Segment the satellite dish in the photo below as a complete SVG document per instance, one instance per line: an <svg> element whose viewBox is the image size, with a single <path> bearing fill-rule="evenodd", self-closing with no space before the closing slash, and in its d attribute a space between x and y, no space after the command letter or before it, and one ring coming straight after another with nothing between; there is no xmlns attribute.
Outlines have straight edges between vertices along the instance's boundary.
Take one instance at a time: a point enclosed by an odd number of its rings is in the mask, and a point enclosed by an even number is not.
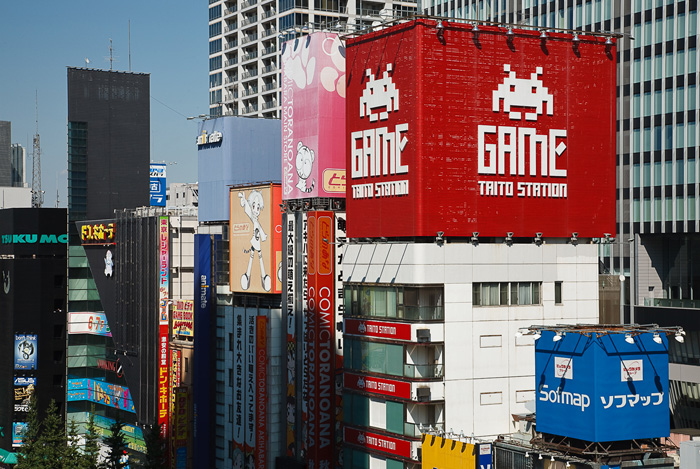
<svg viewBox="0 0 700 469"><path fill-rule="evenodd" d="M85 63L87 66L90 62L89 58L85 57Z"/></svg>

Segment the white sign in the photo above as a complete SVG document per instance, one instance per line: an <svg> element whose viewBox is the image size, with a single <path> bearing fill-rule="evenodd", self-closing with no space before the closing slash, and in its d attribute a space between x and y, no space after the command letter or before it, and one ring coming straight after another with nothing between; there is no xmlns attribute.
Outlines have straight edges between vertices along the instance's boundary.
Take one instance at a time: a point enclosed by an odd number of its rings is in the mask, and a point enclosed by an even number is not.
<svg viewBox="0 0 700 469"><path fill-rule="evenodd" d="M643 362L642 358L637 360L621 360L621 382L632 381L643 381Z"/></svg>
<svg viewBox="0 0 700 469"><path fill-rule="evenodd" d="M558 378L573 379L573 359L570 357L554 357L554 367L555 377Z"/></svg>
<svg viewBox="0 0 700 469"><path fill-rule="evenodd" d="M208 144L217 143L221 142L222 138L222 133L218 131L215 131L210 134L207 134L206 130L203 130L202 134L197 137L197 145L199 146Z"/></svg>

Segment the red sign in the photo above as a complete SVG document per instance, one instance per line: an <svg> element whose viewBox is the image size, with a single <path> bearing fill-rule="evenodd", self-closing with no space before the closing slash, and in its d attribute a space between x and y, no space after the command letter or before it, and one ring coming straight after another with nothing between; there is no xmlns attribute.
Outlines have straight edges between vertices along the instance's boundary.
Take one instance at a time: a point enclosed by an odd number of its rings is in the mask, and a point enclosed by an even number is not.
<svg viewBox="0 0 700 469"><path fill-rule="evenodd" d="M256 469L267 469L266 451L267 447L267 333L266 322L267 318L264 316L256 316L256 404L257 408L256 417L256 429L257 433L255 442L256 446L255 465Z"/></svg>
<svg viewBox="0 0 700 469"><path fill-rule="evenodd" d="M348 334L389 339L404 340L411 341L411 324L385 322L354 319L345 319L344 333Z"/></svg>
<svg viewBox="0 0 700 469"><path fill-rule="evenodd" d="M407 382L377 378L375 377L358 375L346 372L344 375L344 387L350 389L376 394L393 397L407 399L411 399L411 384Z"/></svg>
<svg viewBox="0 0 700 469"><path fill-rule="evenodd" d="M334 237L334 212L307 212L308 223L308 275L307 350L308 372L307 390L308 424L308 467L332 467L333 463L335 439L335 349L334 342L335 320L334 298L335 292L334 259L333 247Z"/></svg>
<svg viewBox="0 0 700 469"><path fill-rule="evenodd" d="M477 36L470 25L443 21L444 33L438 34L434 20L417 19L347 41L347 158L348 180L347 189L348 237L436 236L437 231L449 236L471 237L474 231L483 236L533 237L539 232L544 236L569 237L576 231L580 237L602 237L604 232L615 233L615 211L616 47L604 45L605 38L583 37L575 45L569 35L550 33L548 39L541 40L537 31L517 31L510 41L501 27L481 27Z"/></svg>
<svg viewBox="0 0 700 469"><path fill-rule="evenodd" d="M370 449L403 457L409 459L411 458L411 442L409 441L369 432L359 430L349 427L345 427L344 432L346 442L350 444L364 447Z"/></svg>

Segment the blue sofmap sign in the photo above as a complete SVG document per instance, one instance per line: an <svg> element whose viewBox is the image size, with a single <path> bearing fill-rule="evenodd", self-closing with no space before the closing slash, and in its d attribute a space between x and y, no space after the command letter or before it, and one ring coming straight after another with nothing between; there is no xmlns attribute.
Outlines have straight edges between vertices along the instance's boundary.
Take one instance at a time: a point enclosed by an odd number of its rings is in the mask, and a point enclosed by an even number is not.
<svg viewBox="0 0 700 469"><path fill-rule="evenodd" d="M150 206L166 206L166 164L150 164L150 181L149 185L150 189Z"/></svg>
<svg viewBox="0 0 700 469"><path fill-rule="evenodd" d="M626 342L624 333L611 334L567 332L560 341L553 342L554 331L542 331L541 337L536 343L537 431L594 442L616 441L670 436L668 389L668 342L664 333L660 335L661 343L654 342L652 333L645 333L635 336L632 344Z"/></svg>
<svg viewBox="0 0 700 469"><path fill-rule="evenodd" d="M15 352L14 367L15 370L37 370L37 358L38 354L37 347L37 334L15 334L15 339L14 354Z"/></svg>

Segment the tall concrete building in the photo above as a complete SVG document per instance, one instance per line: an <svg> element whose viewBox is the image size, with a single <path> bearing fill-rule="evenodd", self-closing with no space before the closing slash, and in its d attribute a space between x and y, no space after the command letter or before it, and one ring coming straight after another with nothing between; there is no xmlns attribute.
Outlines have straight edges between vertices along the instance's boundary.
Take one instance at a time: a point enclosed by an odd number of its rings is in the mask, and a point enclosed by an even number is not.
<svg viewBox="0 0 700 469"><path fill-rule="evenodd" d="M301 0L295 2L287 0L209 0L209 88L210 92L209 111L211 115L280 117L280 93L281 85L280 54L282 42L318 29L355 31L363 27L394 18L413 15L416 11L416 3L412 1L390 0L316 0L312 2Z"/></svg>
<svg viewBox="0 0 700 469"><path fill-rule="evenodd" d="M700 213L698 149L700 127L697 122L700 103L697 91L698 71L697 36L700 25L696 0L684 1L640 0L619 2L608 0L487 1L461 0L450 2L431 0L423 5L426 13L459 19L511 23L547 30L609 31L621 35L617 42L617 234L614 243L601 243L599 253L602 274L620 275L626 279L623 314L628 322L682 325L688 334L688 343L700 343L700 323L697 319L700 290L697 262L700 251ZM700 424L700 416L695 409L700 402L697 397L700 390L700 355L696 346L682 346L671 340L670 386L673 421L677 428L696 427Z"/></svg>
<svg viewBox="0 0 700 469"><path fill-rule="evenodd" d="M11 181L13 187L25 187L26 183L26 149L20 144L11 144Z"/></svg>
<svg viewBox="0 0 700 469"><path fill-rule="evenodd" d="M11 145L11 122L7 121L0 121L0 186L11 186L11 153L10 149Z"/></svg>

